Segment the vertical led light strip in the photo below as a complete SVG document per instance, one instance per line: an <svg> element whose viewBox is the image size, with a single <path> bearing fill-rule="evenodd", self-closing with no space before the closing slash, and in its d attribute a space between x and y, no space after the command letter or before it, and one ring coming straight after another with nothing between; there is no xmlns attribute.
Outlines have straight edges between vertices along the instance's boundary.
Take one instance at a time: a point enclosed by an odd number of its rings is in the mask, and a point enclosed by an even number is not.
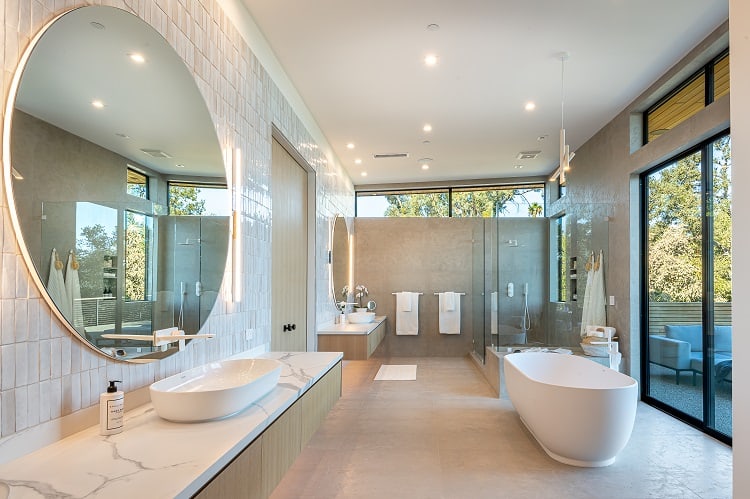
<svg viewBox="0 0 750 499"><path fill-rule="evenodd" d="M235 148L232 160L232 262L233 266L232 271L232 293L234 302L240 302L242 298L242 264L241 241L241 222L240 218L241 200L241 191L242 187L241 178L241 169L242 165L241 156L241 149Z"/></svg>
<svg viewBox="0 0 750 499"><path fill-rule="evenodd" d="M353 287L354 259L354 235L350 233L349 238L349 259L348 278L348 282L349 290L353 293ZM344 301L349 301L349 296L344 297Z"/></svg>

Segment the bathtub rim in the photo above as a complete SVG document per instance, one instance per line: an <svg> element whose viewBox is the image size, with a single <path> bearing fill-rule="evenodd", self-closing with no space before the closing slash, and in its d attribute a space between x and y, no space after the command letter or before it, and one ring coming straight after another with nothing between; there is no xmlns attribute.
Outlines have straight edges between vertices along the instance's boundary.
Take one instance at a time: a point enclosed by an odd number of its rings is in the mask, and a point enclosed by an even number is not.
<svg viewBox="0 0 750 499"><path fill-rule="evenodd" d="M636 379L628 375L602 365L584 357L580 356L550 352L513 352L503 356L502 360L503 364L506 362L510 362L522 376L532 381L561 388L592 390L627 390L635 386L637 390L639 384ZM530 376L514 362L513 357L517 355L542 355L546 356L551 355L557 356L578 358L582 361L590 362L603 369L612 371L615 374L608 373L609 375L628 382L626 384L611 386L596 386L569 384L565 384L553 381L544 380ZM579 362L577 360L572 362Z"/></svg>

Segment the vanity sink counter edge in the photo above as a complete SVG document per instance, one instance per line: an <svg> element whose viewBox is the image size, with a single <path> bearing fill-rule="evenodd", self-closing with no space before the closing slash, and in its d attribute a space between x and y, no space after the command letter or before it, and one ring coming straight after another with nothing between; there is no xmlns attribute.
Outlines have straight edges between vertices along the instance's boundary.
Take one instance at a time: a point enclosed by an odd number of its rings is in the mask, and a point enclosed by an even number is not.
<svg viewBox="0 0 750 499"><path fill-rule="evenodd" d="M236 415L219 420L199 423L175 423L159 418L150 402L126 412L124 432L115 435L100 436L98 424L13 461L0 465L0 495L7 490L8 497L159 497L189 498L195 494L237 456L290 406L342 359L341 352L268 352L260 355L239 354L230 358L266 358L278 360L283 366L278 384L270 393Z"/></svg>
<svg viewBox="0 0 750 499"><path fill-rule="evenodd" d="M329 323L319 327L316 331L318 335L335 335L339 334L344 335L350 334L363 335L368 335L374 331L382 322L386 320L386 316L376 316L372 322L368 323L347 323L343 324L339 323Z"/></svg>

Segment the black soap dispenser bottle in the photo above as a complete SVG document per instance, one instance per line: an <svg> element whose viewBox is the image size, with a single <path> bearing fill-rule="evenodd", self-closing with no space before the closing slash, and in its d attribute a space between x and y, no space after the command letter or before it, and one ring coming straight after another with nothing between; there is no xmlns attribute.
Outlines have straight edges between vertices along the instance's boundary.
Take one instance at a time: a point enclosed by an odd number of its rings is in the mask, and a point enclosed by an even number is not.
<svg viewBox="0 0 750 499"><path fill-rule="evenodd" d="M124 392L117 388L116 383L122 383L118 380L110 381L106 392L100 395L100 435L110 435L122 432L124 424Z"/></svg>

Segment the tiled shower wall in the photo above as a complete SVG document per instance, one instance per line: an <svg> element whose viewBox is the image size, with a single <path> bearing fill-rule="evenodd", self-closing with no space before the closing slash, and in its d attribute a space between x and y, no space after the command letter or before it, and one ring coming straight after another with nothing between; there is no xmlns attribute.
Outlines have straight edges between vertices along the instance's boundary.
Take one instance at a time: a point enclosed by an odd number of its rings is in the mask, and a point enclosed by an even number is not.
<svg viewBox="0 0 750 499"><path fill-rule="evenodd" d="M270 344L271 230L271 125L276 126L316 171L316 308L318 324L332 319L335 311L330 304L327 260L329 225L334 213L353 215L353 189L350 181L333 159L326 158L284 96L216 1L212 0L119 0L87 2L64 0L5 0L0 11L0 37L3 41L2 60L2 97L5 104L14 71L32 36L57 15L72 8L88 5L108 5L132 12L162 34L188 66L206 102L222 147L242 150L241 206L242 294L240 301L232 301L230 263L217 304L201 332L217 334L212 341L192 342L184 351L153 364L133 364L114 361L91 350L63 327L36 290L23 259L9 217L7 198L2 196L2 264L0 280L0 441L96 404L107 379L122 379L126 393L165 377L212 360L223 358L247 349ZM253 330L253 341L246 341L245 330Z"/></svg>

